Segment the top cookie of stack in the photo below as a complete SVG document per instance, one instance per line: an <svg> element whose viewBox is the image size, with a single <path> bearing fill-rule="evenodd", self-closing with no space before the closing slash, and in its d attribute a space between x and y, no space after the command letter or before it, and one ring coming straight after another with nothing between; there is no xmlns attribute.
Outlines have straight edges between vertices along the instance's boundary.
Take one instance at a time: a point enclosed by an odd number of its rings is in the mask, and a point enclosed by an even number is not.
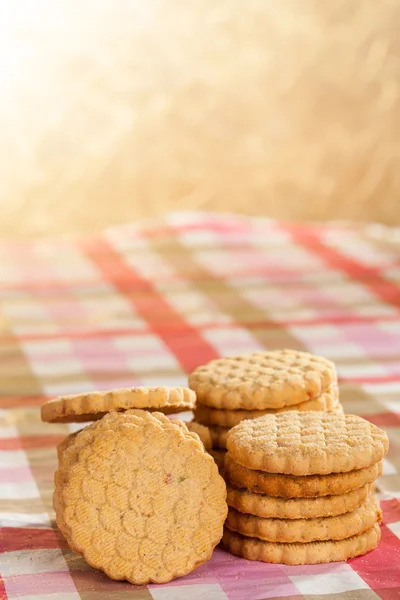
<svg viewBox="0 0 400 600"><path fill-rule="evenodd" d="M254 419L267 414L283 412L288 410L307 411L314 410L326 412L343 411L340 403L336 370L333 361L304 352L293 350L278 350L267 352L259 352L214 360L194 370L189 377L189 387L196 392L197 400L195 415L196 421L209 427L213 440L213 447L226 449L226 438L229 430L245 419Z"/></svg>

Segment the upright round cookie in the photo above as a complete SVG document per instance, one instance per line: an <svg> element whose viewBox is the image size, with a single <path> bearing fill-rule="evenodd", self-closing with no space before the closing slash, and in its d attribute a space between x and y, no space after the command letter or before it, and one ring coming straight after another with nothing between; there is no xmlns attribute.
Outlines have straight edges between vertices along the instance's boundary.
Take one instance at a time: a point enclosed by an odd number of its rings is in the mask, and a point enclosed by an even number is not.
<svg viewBox="0 0 400 600"><path fill-rule="evenodd" d="M381 460L388 451L388 439L386 433L371 423L358 416L339 413L307 412L290 411L285 413L272 414L253 420L243 421L227 433L227 448L230 456L239 464L250 469L298 476L346 472L367 467Z"/></svg>
<svg viewBox="0 0 400 600"><path fill-rule="evenodd" d="M101 392L94 392L60 397L43 404L41 408L41 419L46 422L60 422L64 423L93 421L100 419L107 413L111 411L122 411L130 409L142 409L152 411L157 411L167 414L176 413L193 409L196 401L196 396L193 391L185 387L174 387L158 386L156 387L142 387L124 388Z"/></svg>
<svg viewBox="0 0 400 600"><path fill-rule="evenodd" d="M206 453L199 439L185 428L144 411L137 411L128 417L125 413L114 413L108 428L96 427L97 422L79 433L65 451L56 482L55 506L57 517L72 548L82 554L90 565L103 571L113 579L126 579L134 584L163 583L187 574L211 557L213 549L222 537L223 524L227 513L225 485L212 458Z"/></svg>
<svg viewBox="0 0 400 600"><path fill-rule="evenodd" d="M308 401L318 397L338 381L334 364L330 360L307 353L293 350L278 350L269 352L260 352L214 360L194 370L189 377L189 387L196 392L199 403L215 408L234 410L238 409L253 410L276 409Z"/></svg>

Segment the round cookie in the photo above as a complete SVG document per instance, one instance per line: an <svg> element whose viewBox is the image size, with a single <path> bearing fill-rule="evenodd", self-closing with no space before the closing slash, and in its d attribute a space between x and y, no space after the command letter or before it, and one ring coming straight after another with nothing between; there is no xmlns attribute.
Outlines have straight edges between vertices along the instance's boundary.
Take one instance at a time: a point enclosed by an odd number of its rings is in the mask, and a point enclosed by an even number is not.
<svg viewBox="0 0 400 600"><path fill-rule="evenodd" d="M266 494L270 496L290 498L310 498L344 494L374 481L383 474L383 461L377 462L369 467L344 473L335 473L324 475L296 476L272 473L248 469L237 463L228 452L225 457L224 469L226 478L237 488L244 488L258 494Z"/></svg>
<svg viewBox="0 0 400 600"><path fill-rule="evenodd" d="M59 529L64 536L68 539L68 529L63 518L63 504L61 496L61 491L62 485L65 479L64 474L65 463L69 469L77 460L79 455L79 451L84 448L94 429L97 431L112 429L121 419L120 415L123 414L123 423L136 423L136 417L147 418L153 417L166 424L173 423L164 414L156 412L152 413L145 413L140 410L130 409L121 414L114 411L107 413L102 419L95 422L91 425L69 435L57 446L57 451L59 463L58 469L55 473L54 478L55 488L53 494L53 504L56 514L56 521ZM186 432L186 427L182 421L174 418L173 422L176 426L183 427ZM71 540L68 540L71 547L75 552L80 553L76 547L73 547ZM70 448L74 442L73 449L66 455L66 450Z"/></svg>
<svg viewBox="0 0 400 600"><path fill-rule="evenodd" d="M336 516L328 516L324 518L301 518L297 519L263 518L249 514L243 514L232 508L229 509L228 515L225 525L230 530L249 537L253 537L270 542L288 543L339 540L348 538L360 534L374 526L375 522L380 522L382 515L378 502L374 496L369 496L363 503L352 511Z"/></svg>
<svg viewBox="0 0 400 600"><path fill-rule="evenodd" d="M333 385L338 383L334 363L326 359L304 352L292 350L278 350L269 352L258 352L239 356L217 359L195 369L189 376L189 387L196 392L199 403L215 408L235 410L239 409L252 410L275 409L297 404L319 397Z"/></svg>
<svg viewBox="0 0 400 600"><path fill-rule="evenodd" d="M295 409L300 411L317 410L328 412L336 410L340 407L339 398L338 386L336 385L316 398L293 406L287 406L280 409L248 410L240 410L216 409L197 403L194 412L196 421L207 426L214 425L221 427L232 428L244 420L249 419L254 419L269 414L275 414L279 412L284 412Z"/></svg>
<svg viewBox="0 0 400 600"><path fill-rule="evenodd" d="M55 507L64 520L68 540L90 565L103 571L113 579L126 579L134 584L163 583L187 574L211 557L213 549L220 539L227 511L225 485L214 462L197 437L178 425L160 420L149 413L138 411L127 420L125 413L117 413L110 428L105 429L88 426L78 435L63 455L62 482L57 481L56 491L61 496L61 505Z"/></svg>
<svg viewBox="0 0 400 600"><path fill-rule="evenodd" d="M100 419L107 413L114 410L121 411L131 409L142 409L152 411L158 411L168 414L194 409L196 399L195 392L185 387L171 388L160 386L158 387L138 387L112 390L104 392L95 392L61 397L47 402L41 406L41 419L46 422L60 422L64 423L93 421Z"/></svg>
<svg viewBox="0 0 400 600"><path fill-rule="evenodd" d="M373 527L362 533L343 540L331 541L323 541L304 543L281 543L267 542L254 538L246 537L225 528L222 542L224 547L233 554L250 560L291 565L314 564L342 561L365 554L376 547L380 541L381 533L379 525L376 523Z"/></svg>
<svg viewBox="0 0 400 600"><path fill-rule="evenodd" d="M352 511L365 502L372 492L372 484L366 484L360 488L340 495L326 496L315 498L287 498L273 497L261 494L256 494L247 490L239 489L227 484L227 505L242 513L246 513L263 518L282 519L315 519L325 517L331 517Z"/></svg>
<svg viewBox="0 0 400 600"><path fill-rule="evenodd" d="M227 433L227 449L234 460L247 468L269 472L289 474L297 476L346 472L367 467L381 460L388 451L388 439L385 432L366 420L356 415L346 415L342 413L327 413L316 411L304 412L291 411L277 414L266 415L257 419L243 421Z"/></svg>

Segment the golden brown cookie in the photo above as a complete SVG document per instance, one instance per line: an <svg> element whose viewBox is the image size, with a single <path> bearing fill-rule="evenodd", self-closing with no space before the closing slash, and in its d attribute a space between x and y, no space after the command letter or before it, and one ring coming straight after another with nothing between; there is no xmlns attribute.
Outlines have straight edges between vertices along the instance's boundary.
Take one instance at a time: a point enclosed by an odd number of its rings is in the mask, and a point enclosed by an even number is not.
<svg viewBox="0 0 400 600"><path fill-rule="evenodd" d="M213 426L209 425L208 428L211 436L212 444L213 448L220 449L226 449L226 445L227 435L230 430L230 428L221 427L217 426Z"/></svg>
<svg viewBox="0 0 400 600"><path fill-rule="evenodd" d="M221 538L223 523L227 513L225 484L212 460L197 437L176 424L158 419L146 411L137 411L128 421L124 413L117 413L110 428L106 429L89 426L79 433L63 455L62 482L57 481L62 504L55 507L61 514L66 526L67 539L90 565L103 571L113 579L126 579L135 584L164 583L188 573L210 558L214 547Z"/></svg>
<svg viewBox="0 0 400 600"><path fill-rule="evenodd" d="M73 433L72 433L65 437L57 446L57 453L58 459L60 462L65 451L73 441L78 433L78 431Z"/></svg>
<svg viewBox="0 0 400 600"><path fill-rule="evenodd" d="M112 390L105 392L95 392L61 397L47 402L41 406L41 417L44 422L80 422L99 420L107 413L114 410L121 411L129 409L142 409L170 414L193 409L195 405L196 397L193 391L184 387L170 388L162 386L158 387L140 387Z"/></svg>
<svg viewBox="0 0 400 600"><path fill-rule="evenodd" d="M283 543L266 542L255 538L246 537L225 528L223 538L223 544L225 548L235 555L251 560L291 565L314 564L342 561L357 556L362 555L377 547L381 536L380 526L376 524L368 530L362 533L343 540L331 541L323 541L304 543L295 543L291 544Z"/></svg>
<svg viewBox="0 0 400 600"><path fill-rule="evenodd" d="M278 350L269 352L259 352L214 360L194 370L189 377L189 387L196 392L199 403L215 408L235 410L239 409L252 410L275 409L304 402L318 397L338 381L333 362L308 353L292 350Z"/></svg>
<svg viewBox="0 0 400 600"><path fill-rule="evenodd" d="M373 490L373 484L367 484L355 490L340 495L324 496L316 498L285 498L268 496L263 494L257 494L250 491L236 488L227 483L227 504L242 513L247 513L264 518L287 519L309 519L336 516L353 510L364 503Z"/></svg>
<svg viewBox="0 0 400 600"><path fill-rule="evenodd" d="M375 480L382 475L383 467L383 460L368 467L343 473L335 473L324 475L296 476L272 473L248 469L237 463L228 452L225 457L225 463L224 468L226 477L234 486L247 489L255 493L288 498L310 498L331 495L338 495L347 493Z"/></svg>
<svg viewBox="0 0 400 600"><path fill-rule="evenodd" d="M306 412L291 411L272 415L266 415L257 419L243 421L227 433L227 449L236 462L250 469L260 470L272 473L281 473L299 476L345 472L368 467L382 459L388 451L388 439L385 432L366 420L356 415L346 415L342 413L327 413L314 411Z"/></svg>
<svg viewBox="0 0 400 600"><path fill-rule="evenodd" d="M61 490L64 479L64 459L67 455L67 466L70 467L77 461L79 452L86 444L92 430L106 430L114 427L114 425L120 421L120 413L113 411L106 414L102 419L95 422L93 424L67 436L57 447L59 466L54 476L55 488L53 494L53 505L55 509L57 524L64 537L68 538L68 529L63 518L63 504L61 496ZM139 416L143 418L143 411L132 409L124 412L124 423L131 422L136 424L136 417ZM164 414L155 412L151 415L163 423L167 423L172 422ZM176 425L187 430L182 421L175 419L173 421ZM75 442L74 449L66 455L66 450L71 447L73 442ZM80 553L70 540L68 540L71 547L75 552ZM150 419L150 412L148 414Z"/></svg>
<svg viewBox="0 0 400 600"><path fill-rule="evenodd" d="M249 514L244 514L232 508L229 509L228 515L225 525L230 530L249 537L254 537L268 542L289 543L305 543L317 541L339 540L358 535L371 528L377 522L381 522L382 514L377 499L373 496L369 496L363 503L352 511L335 516L329 516L322 518L302 518L296 519L262 518Z"/></svg>
<svg viewBox="0 0 400 600"><path fill-rule="evenodd" d="M254 419L269 414L274 414L295 409L300 411L317 410L329 412L340 409L338 386L336 385L316 398L293 406L287 406L280 409L248 410L238 410L216 409L197 403L194 412L196 421L207 426L213 425L221 427L232 428L244 420L249 419Z"/></svg>
<svg viewBox="0 0 400 600"><path fill-rule="evenodd" d="M192 422L185 423L189 431L198 435L206 450L210 450L213 447L211 435L208 427L196 422L192 421Z"/></svg>
<svg viewBox="0 0 400 600"><path fill-rule="evenodd" d="M220 472L223 470L226 451L222 449L212 449L208 450L208 452L213 458Z"/></svg>

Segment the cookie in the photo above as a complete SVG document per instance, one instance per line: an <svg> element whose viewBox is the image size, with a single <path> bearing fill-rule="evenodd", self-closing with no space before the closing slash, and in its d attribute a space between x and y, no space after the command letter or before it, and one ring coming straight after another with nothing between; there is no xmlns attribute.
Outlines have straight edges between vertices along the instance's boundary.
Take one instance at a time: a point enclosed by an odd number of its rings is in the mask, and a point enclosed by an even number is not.
<svg viewBox="0 0 400 600"><path fill-rule="evenodd" d="M340 473L368 467L382 459L388 451L388 439L385 432L359 416L340 413L327 413L314 411L306 412L290 411L277 414L266 415L257 419L243 421L228 431L226 443L228 451L236 462L250 469L260 470L272 473L281 473L299 476L318 474Z"/></svg>
<svg viewBox="0 0 400 600"><path fill-rule="evenodd" d="M65 523L67 538L73 548L82 553L88 564L103 571L112 579L127 580L138 585L150 583L165 583L176 577L185 575L210 558L214 547L219 542L227 512L225 484L213 460L205 451L198 437L176 424L159 419L144 411L137 411L130 419L123 413L118 413L113 417L112 426L106 429L89 426L79 433L63 455L62 478L56 481L56 492L60 495L61 503L55 506L58 522L60 515Z"/></svg>
<svg viewBox="0 0 400 600"><path fill-rule="evenodd" d="M189 431L198 435L206 450L210 450L213 447L211 435L208 427L196 422L192 421L192 422L185 423Z"/></svg>
<svg viewBox="0 0 400 600"><path fill-rule="evenodd" d="M50 422L64 422L62 423L92 421L100 419L108 412L115 410L121 411L129 409L142 409L158 411L168 414L194 409L196 397L194 392L184 387L171 388L159 386L161 387L138 387L122 389L117 389L105 392L95 392L61 397L47 402L41 406L41 417L43 421Z"/></svg>
<svg viewBox="0 0 400 600"><path fill-rule="evenodd" d="M249 537L254 537L268 542L289 543L307 543L315 541L341 540L360 534L370 529L377 522L381 522L382 514L377 499L373 496L369 496L363 503L352 511L336 516L329 516L322 518L302 518L296 519L262 518L249 514L244 514L232 508L229 509L228 515L225 525L230 530Z"/></svg>
<svg viewBox="0 0 400 600"><path fill-rule="evenodd" d="M220 472L223 470L226 451L221 449L212 449L208 450L209 453L213 458Z"/></svg>
<svg viewBox="0 0 400 600"><path fill-rule="evenodd" d="M222 449L226 449L226 445L227 435L231 428L221 427L217 426L213 426L209 425L208 428L211 436L212 444L213 448Z"/></svg>
<svg viewBox="0 0 400 600"><path fill-rule="evenodd" d="M230 410L216 409L197 403L194 412L196 421L207 426L213 425L231 428L235 426L245 419L254 419L269 414L274 414L278 412L284 412L289 410L293 410L294 406L287 406L280 409L250 410ZM295 409L300 411L317 410L329 412L340 408L338 386L331 386L333 387L316 398L296 405Z"/></svg>
<svg viewBox="0 0 400 600"><path fill-rule="evenodd" d="M282 543L267 542L254 538L246 537L225 528L223 538L223 546L231 553L249 560L290 565L315 564L341 561L364 554L377 547L381 537L380 525L376 524L368 530L362 533L343 540L288 544Z"/></svg>
<svg viewBox="0 0 400 600"><path fill-rule="evenodd" d="M237 463L228 452L225 457L224 469L226 478L235 486L239 488L245 488L258 494L266 494L270 496L292 498L310 498L344 494L374 481L383 474L383 460L368 467L343 473L335 473L323 475L296 476L271 473L248 469Z"/></svg>
<svg viewBox="0 0 400 600"><path fill-rule="evenodd" d="M64 440L57 445L57 456L59 461L62 461L62 458L65 451L70 445L72 443L79 432L79 431L72 433L65 437Z"/></svg>
<svg viewBox="0 0 400 600"><path fill-rule="evenodd" d="M96 431L112 429L119 420L119 413L113 411L106 414L102 419L97 421L90 426L69 435L58 445L57 450L59 463L59 467L54 476L55 488L53 494L53 504L56 514L56 521L59 529L64 536L68 539L68 529L63 518L63 504L60 491L65 478L63 474L65 470L64 466L71 467L77 460L79 455L79 451L86 445L87 441L92 434L91 431L96 430ZM137 415L144 418L143 411L133 409L123 412L125 423L131 422L135 424ZM171 422L166 416L161 413L153 412L152 416L163 423L167 423ZM186 430L185 426L182 421L175 419L174 422L176 426L182 427ZM66 450L71 447L73 442L75 442L73 450L66 455ZM69 544L74 551L79 552L69 539ZM150 412L148 414L150 419ZM67 457L66 461L63 459Z"/></svg>
<svg viewBox="0 0 400 600"><path fill-rule="evenodd" d="M246 513L264 518L283 519L312 519L335 516L352 511L365 502L372 492L373 484L367 484L355 490L340 495L324 496L317 498L284 498L268 496L263 494L256 494L250 491L233 487L227 483L227 504L242 513Z"/></svg>
<svg viewBox="0 0 400 600"><path fill-rule="evenodd" d="M189 387L196 392L199 403L215 408L234 410L238 409L253 410L276 409L305 402L318 397L338 382L334 364L329 360L304 352L292 350L279 350L269 352L259 352L232 357L217 359L195 369L189 376Z"/></svg>

